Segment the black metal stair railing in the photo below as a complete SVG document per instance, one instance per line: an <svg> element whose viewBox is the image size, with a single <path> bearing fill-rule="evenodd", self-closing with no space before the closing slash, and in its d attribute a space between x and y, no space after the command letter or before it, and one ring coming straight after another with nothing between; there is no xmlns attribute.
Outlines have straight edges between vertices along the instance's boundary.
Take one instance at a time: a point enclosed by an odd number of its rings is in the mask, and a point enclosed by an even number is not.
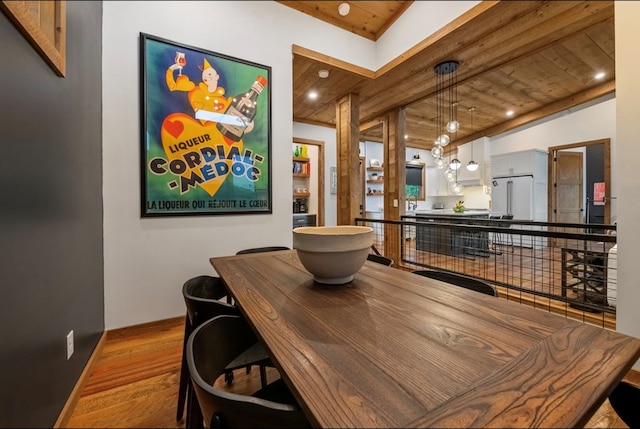
<svg viewBox="0 0 640 429"><path fill-rule="evenodd" d="M458 216L403 216L400 221L365 219L356 219L356 225L370 225L374 230L376 247L380 253L397 261L396 267L408 270L427 268L460 273L489 282L501 288L501 296L576 317L607 327L614 327L617 292L616 225L555 223L512 220L506 221L482 218L462 218Z"/></svg>

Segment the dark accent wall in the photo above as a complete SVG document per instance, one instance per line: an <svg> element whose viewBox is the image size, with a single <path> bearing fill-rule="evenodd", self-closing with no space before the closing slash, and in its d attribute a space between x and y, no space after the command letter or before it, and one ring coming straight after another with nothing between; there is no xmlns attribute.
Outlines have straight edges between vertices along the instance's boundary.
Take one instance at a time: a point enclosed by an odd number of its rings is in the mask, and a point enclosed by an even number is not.
<svg viewBox="0 0 640 429"><path fill-rule="evenodd" d="M594 205L594 183L599 182L604 182L604 144L597 144L586 146L586 193L589 200L589 216L588 223L604 223L604 205Z"/></svg>
<svg viewBox="0 0 640 429"><path fill-rule="evenodd" d="M0 18L0 261L0 427L52 427L58 417L104 329L104 304L102 210L102 91L102 2L67 1L67 77L58 77L1 11ZM71 329L75 335L75 354L66 360L66 335ZM137 71L131 70L131 79L137 79Z"/></svg>

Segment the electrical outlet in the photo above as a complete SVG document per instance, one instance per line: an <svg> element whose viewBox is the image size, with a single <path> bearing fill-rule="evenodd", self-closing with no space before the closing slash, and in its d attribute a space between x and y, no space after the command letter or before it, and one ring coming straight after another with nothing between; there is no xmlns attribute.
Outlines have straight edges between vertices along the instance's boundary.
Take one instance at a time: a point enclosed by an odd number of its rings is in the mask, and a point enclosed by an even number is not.
<svg viewBox="0 0 640 429"><path fill-rule="evenodd" d="M66 338L67 350L67 360L69 360L74 352L74 331L72 330L67 334Z"/></svg>
<svg viewBox="0 0 640 429"><path fill-rule="evenodd" d="M399 200L395 199L393 201L393 207L398 207L398 201Z"/></svg>

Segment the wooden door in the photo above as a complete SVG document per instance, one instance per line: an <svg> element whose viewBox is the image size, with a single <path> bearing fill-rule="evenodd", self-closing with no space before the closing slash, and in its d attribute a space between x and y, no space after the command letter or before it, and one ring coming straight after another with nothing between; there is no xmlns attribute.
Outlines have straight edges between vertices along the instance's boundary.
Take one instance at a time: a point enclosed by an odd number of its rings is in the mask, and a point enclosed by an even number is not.
<svg viewBox="0 0 640 429"><path fill-rule="evenodd" d="M583 159L584 155L582 151L565 151L559 150L555 152L555 159L553 171L554 183L553 215L552 218L554 222L561 223L583 223ZM571 244L565 239L550 239L550 245L556 247L565 247ZM561 227L557 230L560 232L572 232L579 233L584 232L582 229Z"/></svg>
<svg viewBox="0 0 640 429"><path fill-rule="evenodd" d="M584 204L583 199L583 152L562 151L558 151L556 159L556 181L555 221L561 223L583 223Z"/></svg>

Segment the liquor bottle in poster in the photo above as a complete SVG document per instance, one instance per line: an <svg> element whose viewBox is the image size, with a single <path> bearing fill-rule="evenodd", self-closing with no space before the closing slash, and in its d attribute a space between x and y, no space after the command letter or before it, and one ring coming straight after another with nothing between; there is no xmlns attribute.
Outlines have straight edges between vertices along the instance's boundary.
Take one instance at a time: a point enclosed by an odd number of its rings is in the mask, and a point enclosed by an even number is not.
<svg viewBox="0 0 640 429"><path fill-rule="evenodd" d="M239 117L243 123L243 125L226 124L218 121L217 129L226 137L233 141L239 141L242 137L247 127L251 122L255 116L257 111L257 99L267 83L266 79L262 76L258 76L249 90L245 93L235 96L225 112L225 113Z"/></svg>

